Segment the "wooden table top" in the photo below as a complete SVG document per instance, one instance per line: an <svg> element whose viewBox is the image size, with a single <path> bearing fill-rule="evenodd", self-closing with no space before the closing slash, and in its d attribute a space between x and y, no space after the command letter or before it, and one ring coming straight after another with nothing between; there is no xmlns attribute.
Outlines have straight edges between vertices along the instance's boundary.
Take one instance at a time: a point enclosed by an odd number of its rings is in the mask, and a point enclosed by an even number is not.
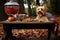
<svg viewBox="0 0 60 40"><path fill-rule="evenodd" d="M0 24L47 24L45 23L50 24L54 23L52 22L27 22L15 21L11 22L5 21L1 21Z"/></svg>

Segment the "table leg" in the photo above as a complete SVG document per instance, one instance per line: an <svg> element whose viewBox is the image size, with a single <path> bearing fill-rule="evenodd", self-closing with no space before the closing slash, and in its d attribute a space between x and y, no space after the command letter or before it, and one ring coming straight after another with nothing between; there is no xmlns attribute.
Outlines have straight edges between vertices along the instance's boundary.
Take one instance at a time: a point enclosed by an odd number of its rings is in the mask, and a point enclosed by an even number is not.
<svg viewBox="0 0 60 40"><path fill-rule="evenodd" d="M11 33L12 29L5 25L3 25L4 27L3 26L5 35L4 40L7 40L12 39L12 31Z"/></svg>
<svg viewBox="0 0 60 40"><path fill-rule="evenodd" d="M51 31L52 30L48 29L48 40L50 40L51 36Z"/></svg>
<svg viewBox="0 0 60 40"><path fill-rule="evenodd" d="M17 38L12 36L12 27L5 24L6 25L3 25L5 36L2 40L17 40Z"/></svg>

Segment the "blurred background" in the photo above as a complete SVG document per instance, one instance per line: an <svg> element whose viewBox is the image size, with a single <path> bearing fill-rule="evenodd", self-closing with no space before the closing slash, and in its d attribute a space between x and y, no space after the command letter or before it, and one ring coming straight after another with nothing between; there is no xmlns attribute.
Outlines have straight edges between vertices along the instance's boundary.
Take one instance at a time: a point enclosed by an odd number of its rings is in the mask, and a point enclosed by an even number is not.
<svg viewBox="0 0 60 40"><path fill-rule="evenodd" d="M36 15L35 6L36 8L36 3L39 4L39 3L42 4L42 1L40 0L13 0L19 3L20 5L19 15L21 12L22 14L25 13L30 15L31 17L31 15L35 16ZM55 16L59 16L60 14L60 7L59 3L60 5L60 0L42 0L47 4L48 8L47 11L50 12L50 13L55 15ZM0 16L1 14L0 19L2 20L6 20L6 18L9 17L5 14L4 9L4 4L10 0L0 0ZM56 15L56 14L57 14L58 15ZM3 17L2 18L2 16L3 16Z"/></svg>

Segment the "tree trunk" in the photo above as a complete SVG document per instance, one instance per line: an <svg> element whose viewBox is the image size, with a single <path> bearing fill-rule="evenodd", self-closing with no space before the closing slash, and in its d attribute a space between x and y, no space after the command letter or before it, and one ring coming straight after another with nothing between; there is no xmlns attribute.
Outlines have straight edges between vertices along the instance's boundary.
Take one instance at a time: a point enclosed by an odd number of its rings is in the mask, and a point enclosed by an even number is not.
<svg viewBox="0 0 60 40"><path fill-rule="evenodd" d="M39 0L36 0L36 4L39 5L40 5Z"/></svg>
<svg viewBox="0 0 60 40"><path fill-rule="evenodd" d="M60 0L56 0L56 5L55 3L56 7L56 11L60 13Z"/></svg>
<svg viewBox="0 0 60 40"><path fill-rule="evenodd" d="M51 4L52 12L57 12L57 7L58 3L57 5L57 0L51 0Z"/></svg>
<svg viewBox="0 0 60 40"><path fill-rule="evenodd" d="M19 14L24 14L25 12L24 4L23 0L18 0L19 6L20 4L19 9Z"/></svg>
<svg viewBox="0 0 60 40"><path fill-rule="evenodd" d="M6 0L0 0L0 20L2 21L7 19L8 17L4 10L4 5L6 2Z"/></svg>
<svg viewBox="0 0 60 40"><path fill-rule="evenodd" d="M28 4L28 8L29 16L33 15L32 14L31 7L30 6L31 2L30 1L32 0L27 0Z"/></svg>

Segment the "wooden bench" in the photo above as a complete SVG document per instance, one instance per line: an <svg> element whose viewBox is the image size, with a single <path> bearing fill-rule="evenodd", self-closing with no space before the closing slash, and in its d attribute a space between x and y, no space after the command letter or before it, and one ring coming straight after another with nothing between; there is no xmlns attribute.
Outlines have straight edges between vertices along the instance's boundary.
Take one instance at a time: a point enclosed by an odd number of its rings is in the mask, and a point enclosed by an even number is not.
<svg viewBox="0 0 60 40"><path fill-rule="evenodd" d="M12 35L12 29L48 29L48 40L50 40L51 36L51 32L53 31L55 27L55 23L49 22L40 22L42 23L38 22L18 22L14 21L16 22L12 22L2 21L4 22L0 22L0 24L3 24L3 26L5 34L5 40L8 40L8 38L11 39L15 40L14 39Z"/></svg>

